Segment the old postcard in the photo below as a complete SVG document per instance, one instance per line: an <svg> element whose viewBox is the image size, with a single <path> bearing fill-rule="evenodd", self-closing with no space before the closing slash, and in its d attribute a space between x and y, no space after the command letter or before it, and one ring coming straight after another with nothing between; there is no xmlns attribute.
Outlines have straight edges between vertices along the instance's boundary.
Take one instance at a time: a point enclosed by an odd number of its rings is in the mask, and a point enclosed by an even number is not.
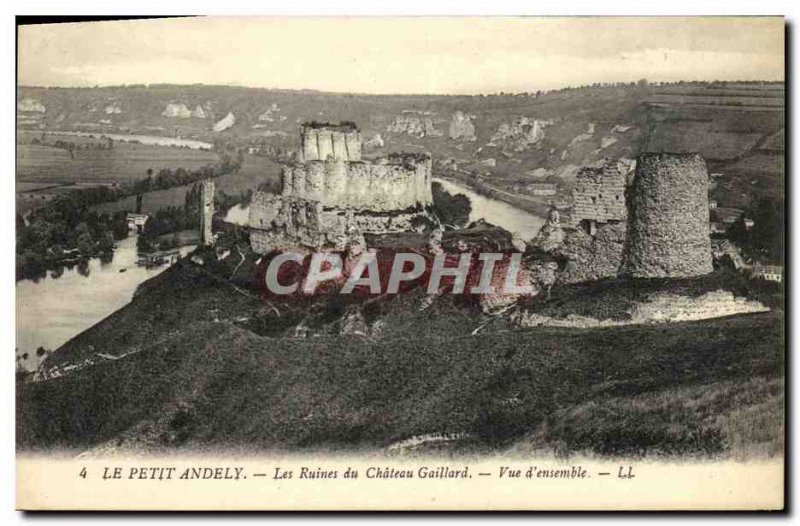
<svg viewBox="0 0 800 526"><path fill-rule="evenodd" d="M784 19L780 17L630 18L443 17L371 18L192 17L94 21L18 19L16 119L16 430L17 508L25 510L778 510L784 507L785 399L785 150Z"/></svg>

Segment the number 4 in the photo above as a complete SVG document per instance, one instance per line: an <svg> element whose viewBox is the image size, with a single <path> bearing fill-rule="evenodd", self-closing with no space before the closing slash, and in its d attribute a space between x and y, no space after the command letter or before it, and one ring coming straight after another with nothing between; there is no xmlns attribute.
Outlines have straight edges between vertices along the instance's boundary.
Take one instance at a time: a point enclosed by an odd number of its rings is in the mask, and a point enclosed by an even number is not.
<svg viewBox="0 0 800 526"><path fill-rule="evenodd" d="M85 467L83 467L79 474L80 477L85 479L87 474L87 471Z"/></svg>

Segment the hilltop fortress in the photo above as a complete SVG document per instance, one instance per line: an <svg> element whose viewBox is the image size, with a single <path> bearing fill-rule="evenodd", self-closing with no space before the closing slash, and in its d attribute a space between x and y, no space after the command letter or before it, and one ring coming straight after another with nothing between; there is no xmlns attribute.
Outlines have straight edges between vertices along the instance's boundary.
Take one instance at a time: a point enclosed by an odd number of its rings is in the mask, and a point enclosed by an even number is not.
<svg viewBox="0 0 800 526"><path fill-rule="evenodd" d="M427 210L432 204L431 177L431 157L426 154L407 153L393 154L370 161L361 159L361 135L354 123L329 124L312 122L301 126L301 159L282 168L282 195L257 192L251 205L249 219L251 246L255 252L263 254L286 248L319 248L325 246L342 249L366 233L389 233L413 230L419 220L427 216Z"/></svg>
<svg viewBox="0 0 800 526"><path fill-rule="evenodd" d="M708 223L707 170L703 158L696 154L644 153L639 158L634 175L623 172L618 161L607 159L601 166L585 167L579 171L574 189L569 231L563 232L555 213L532 243L565 263L558 275L561 282L582 282L622 275L638 278L680 278L703 275L713 271ZM403 153L367 160L361 158L361 134L353 123L330 124L313 122L301 125L300 158L282 168L280 196L258 191L251 202L249 220L251 248L259 255L282 250L346 249L354 245L365 246L364 234L382 234L415 231L427 224L432 203L431 177L432 165L430 155Z"/></svg>

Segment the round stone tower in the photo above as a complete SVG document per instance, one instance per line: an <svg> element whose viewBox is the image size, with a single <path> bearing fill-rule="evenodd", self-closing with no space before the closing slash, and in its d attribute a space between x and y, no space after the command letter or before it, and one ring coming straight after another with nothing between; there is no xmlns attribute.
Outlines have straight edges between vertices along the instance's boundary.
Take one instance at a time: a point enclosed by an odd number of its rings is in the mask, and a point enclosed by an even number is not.
<svg viewBox="0 0 800 526"><path fill-rule="evenodd" d="M712 262L709 227L708 188L708 175L704 159L698 154L646 153L640 156L637 163L636 175L628 195L628 223L626 252L622 270L624 274L634 277L645 278L698 276L712 272Z"/></svg>

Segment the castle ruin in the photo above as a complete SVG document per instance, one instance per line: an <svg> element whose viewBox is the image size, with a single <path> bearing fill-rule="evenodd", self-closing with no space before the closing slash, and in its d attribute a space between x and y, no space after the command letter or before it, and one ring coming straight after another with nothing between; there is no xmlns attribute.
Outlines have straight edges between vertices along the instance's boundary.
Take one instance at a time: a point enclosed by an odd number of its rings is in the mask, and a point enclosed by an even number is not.
<svg viewBox="0 0 800 526"><path fill-rule="evenodd" d="M698 154L644 153L638 159L635 178L629 192L629 208L626 249L622 272L630 276L639 278L690 277L712 273L712 262L707 191L708 177L705 160Z"/></svg>
<svg viewBox="0 0 800 526"><path fill-rule="evenodd" d="M355 124L350 122L343 122L337 125L322 123L312 122L301 125L301 156L304 161L326 161L329 157L336 161L361 161L361 135Z"/></svg>
<svg viewBox="0 0 800 526"><path fill-rule="evenodd" d="M301 160L285 166L281 172L282 190L280 196L257 191L251 204L249 220L251 245L254 251L262 254L289 247L317 248L327 246L342 249L351 237L369 233L378 234L414 230L414 220L427 215L426 209L432 204L431 175L431 157L427 154L393 154L370 161L361 159L361 134L353 123L330 124L313 122L301 125Z"/></svg>

